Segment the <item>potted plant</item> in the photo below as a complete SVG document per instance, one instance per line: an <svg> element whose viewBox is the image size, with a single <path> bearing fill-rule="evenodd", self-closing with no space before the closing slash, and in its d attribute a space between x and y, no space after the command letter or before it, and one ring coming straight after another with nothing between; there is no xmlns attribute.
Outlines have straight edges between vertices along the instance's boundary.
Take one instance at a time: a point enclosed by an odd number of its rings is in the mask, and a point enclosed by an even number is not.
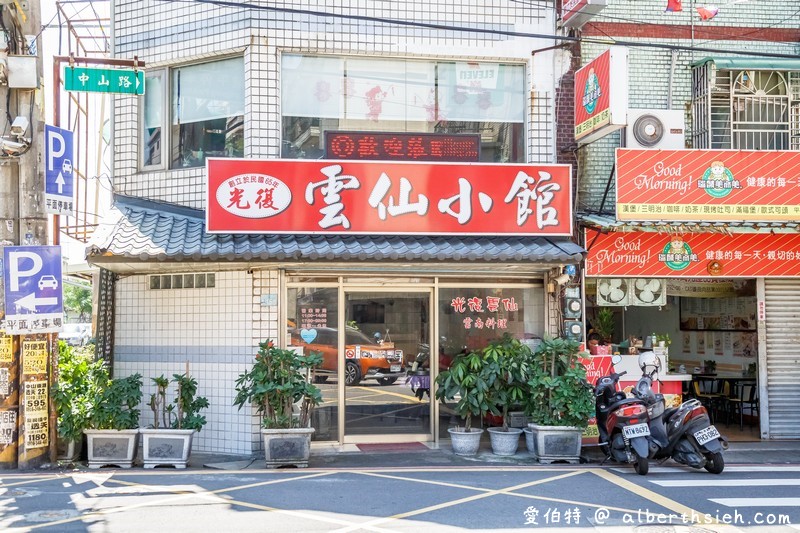
<svg viewBox="0 0 800 533"><path fill-rule="evenodd" d="M119 378L107 381L93 397L92 413L89 423L89 429L83 430L87 438L89 468L98 468L102 466L111 465L130 469L135 458L140 412L138 407L142 397L142 376L138 373L124 378Z"/></svg>
<svg viewBox="0 0 800 533"><path fill-rule="evenodd" d="M153 427L139 429L143 440L143 459L145 468L153 468L160 465L171 465L177 468L186 468L191 450L193 436L206 424L205 416L200 415L200 411L210 406L206 397L196 397L198 384L195 378L188 376L188 370L186 374L174 374L172 381L163 375L152 380L156 386L156 393L152 394L148 403L154 415ZM167 403L167 391L170 383L176 383L177 394L173 402Z"/></svg>
<svg viewBox="0 0 800 533"><path fill-rule="evenodd" d="M108 373L103 360L94 361L93 347L77 349L63 341L59 341L58 378L53 388L53 399L57 414L57 423L59 460L75 461L80 453L83 433L89 426L93 410L94 400L108 380Z"/></svg>
<svg viewBox="0 0 800 533"><path fill-rule="evenodd" d="M605 344L611 344L613 341L613 337L615 328L613 311L607 307L603 307L598 311L596 320L594 321L593 326L594 331L601 337L601 341Z"/></svg>
<svg viewBox="0 0 800 533"><path fill-rule="evenodd" d="M488 427L493 454L506 456L516 454L522 429L509 426L509 407L522 405L529 394L527 381L528 377L528 367L531 356L530 348L507 333L499 340L493 341L482 350L489 395L490 412L501 417L503 427Z"/></svg>
<svg viewBox="0 0 800 533"><path fill-rule="evenodd" d="M255 404L262 421L266 466L270 468L289 465L304 467L308 465L311 437L315 430L310 425L313 408L322 401L321 391L309 381L311 371L322 363L322 355L314 351L306 356L294 350L277 348L272 341L262 342L252 368L240 375L236 382L236 396L234 402L240 409L247 404Z"/></svg>
<svg viewBox="0 0 800 533"><path fill-rule="evenodd" d="M459 426L448 428L454 453L458 455L475 455L478 451L483 430L471 427L472 417L477 416L481 417L491 409L489 390L483 355L480 351L473 351L469 353L456 355L448 369L440 372L436 379L437 386L435 395L437 399L444 402L457 400L452 410L464 421L463 427Z"/></svg>
<svg viewBox="0 0 800 533"><path fill-rule="evenodd" d="M591 387L586 381L586 370L579 356L579 343L570 339L556 338L543 340L534 353L529 369L528 383L530 390L526 407L526 413L531 419L529 436L534 454L540 462L566 461L578 462L580 458L581 435L594 411L594 400Z"/></svg>

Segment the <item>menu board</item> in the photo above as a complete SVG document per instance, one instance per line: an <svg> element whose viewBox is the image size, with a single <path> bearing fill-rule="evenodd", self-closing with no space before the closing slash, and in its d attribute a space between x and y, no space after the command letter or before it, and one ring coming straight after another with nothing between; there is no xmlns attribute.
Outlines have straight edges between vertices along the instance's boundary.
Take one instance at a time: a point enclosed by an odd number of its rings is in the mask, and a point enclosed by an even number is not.
<svg viewBox="0 0 800 533"><path fill-rule="evenodd" d="M743 331L748 332L756 330L756 296L740 296L728 298L680 298L680 329L684 331Z"/></svg>

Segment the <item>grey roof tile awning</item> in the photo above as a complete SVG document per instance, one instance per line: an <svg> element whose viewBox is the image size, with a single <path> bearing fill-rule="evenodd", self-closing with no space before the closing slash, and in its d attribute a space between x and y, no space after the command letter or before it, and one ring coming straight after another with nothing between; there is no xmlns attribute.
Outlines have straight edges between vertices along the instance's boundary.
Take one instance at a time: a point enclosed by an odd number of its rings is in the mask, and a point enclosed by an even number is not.
<svg viewBox="0 0 800 533"><path fill-rule="evenodd" d="M516 236L335 235L239 234L206 234L204 227L203 212L137 200L132 203L123 203L118 196L116 208L119 212L117 221L107 227L105 232L98 231L93 242L87 250L88 263L105 266L117 262L174 262L331 261L403 261L426 262L467 261L485 263L503 262L514 263L574 263L582 261L585 249L566 238L555 238ZM150 207L142 207L146 202Z"/></svg>

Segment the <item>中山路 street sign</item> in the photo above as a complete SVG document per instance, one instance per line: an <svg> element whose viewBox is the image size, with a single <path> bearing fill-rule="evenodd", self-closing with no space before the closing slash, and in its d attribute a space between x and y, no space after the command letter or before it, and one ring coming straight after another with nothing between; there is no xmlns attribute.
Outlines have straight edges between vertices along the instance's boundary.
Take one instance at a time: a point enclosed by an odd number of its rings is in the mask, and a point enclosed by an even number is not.
<svg viewBox="0 0 800 533"><path fill-rule="evenodd" d="M145 94L145 77L143 69L128 69L98 68L75 66L66 66L64 70L64 86L67 91L95 92L106 93L141 95Z"/></svg>

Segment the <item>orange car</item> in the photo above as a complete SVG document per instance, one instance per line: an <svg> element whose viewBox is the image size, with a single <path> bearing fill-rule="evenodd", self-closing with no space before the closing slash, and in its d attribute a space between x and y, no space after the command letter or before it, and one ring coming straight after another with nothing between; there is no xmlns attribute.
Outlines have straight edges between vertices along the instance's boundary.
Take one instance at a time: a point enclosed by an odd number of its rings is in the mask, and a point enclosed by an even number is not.
<svg viewBox="0 0 800 533"><path fill-rule="evenodd" d="M366 379L376 379L380 385L391 385L406 374L403 368L403 350L395 349L393 343L385 343L378 344L360 331L348 326L346 330L345 347L345 385L355 385ZM322 353L323 363L315 374L315 381L322 384L331 376L335 376L338 368L338 330L331 328L317 328L308 330L294 329L291 334L292 346L303 346L305 354L313 351Z"/></svg>

